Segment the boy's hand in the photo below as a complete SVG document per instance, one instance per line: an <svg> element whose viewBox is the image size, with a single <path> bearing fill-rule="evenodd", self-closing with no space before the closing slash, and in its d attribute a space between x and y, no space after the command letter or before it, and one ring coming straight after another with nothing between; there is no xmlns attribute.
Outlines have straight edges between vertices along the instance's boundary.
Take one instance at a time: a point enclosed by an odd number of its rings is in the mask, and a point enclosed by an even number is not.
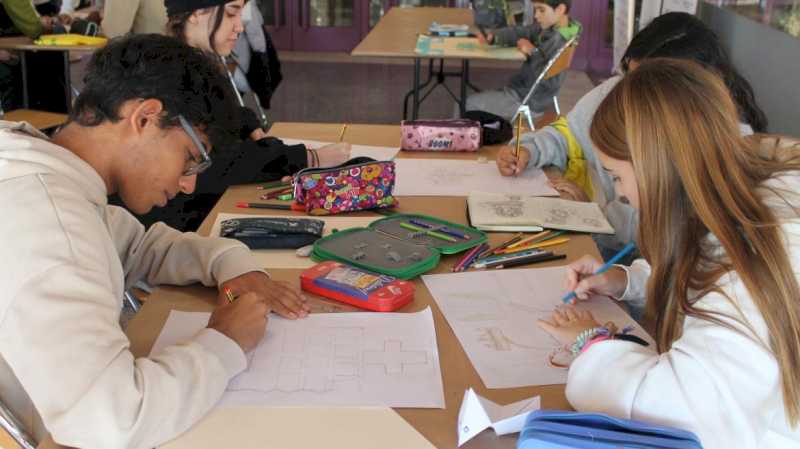
<svg viewBox="0 0 800 449"><path fill-rule="evenodd" d="M494 40L494 35L491 33L487 33L484 37L484 34L480 32L477 33L477 38L480 44L483 45L490 45L492 44Z"/></svg>
<svg viewBox="0 0 800 449"><path fill-rule="evenodd" d="M264 301L269 308L284 318L293 319L306 317L310 311L306 297L295 287L280 281L274 281L262 272L250 272L225 282L219 287L218 302L224 304L229 302L224 291L228 287L236 297L250 293L255 293L258 299Z"/></svg>
<svg viewBox="0 0 800 449"><path fill-rule="evenodd" d="M213 312L206 327L216 330L235 341L244 352L248 352L256 347L264 336L266 330L267 316L270 311L266 303L254 293L248 293L241 296L231 303L226 300L224 304L219 305Z"/></svg>
<svg viewBox="0 0 800 449"><path fill-rule="evenodd" d="M575 183L569 180L563 178L559 178L548 181L549 185L561 194L561 198L574 201L586 202L590 202L591 200L583 189Z"/></svg>
<svg viewBox="0 0 800 449"><path fill-rule="evenodd" d="M500 172L504 176L517 176L526 168L531 158L531 153L526 147L521 147L518 158L514 156L515 147L507 145L501 147L498 153L496 160L497 166Z"/></svg>
<svg viewBox="0 0 800 449"><path fill-rule="evenodd" d="M526 55L531 56L536 48L529 40L523 38L517 41L517 48Z"/></svg>

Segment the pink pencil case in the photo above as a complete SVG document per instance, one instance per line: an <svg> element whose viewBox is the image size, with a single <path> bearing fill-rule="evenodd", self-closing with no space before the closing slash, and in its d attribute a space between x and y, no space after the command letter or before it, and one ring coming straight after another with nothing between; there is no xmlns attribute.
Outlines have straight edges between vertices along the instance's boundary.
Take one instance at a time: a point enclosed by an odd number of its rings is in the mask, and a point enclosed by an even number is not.
<svg viewBox="0 0 800 449"><path fill-rule="evenodd" d="M401 121L401 150L416 151L440 151L445 152L449 151L474 152L478 151L481 146L481 127L478 121L463 119L452 119L448 120L425 120Z"/></svg>

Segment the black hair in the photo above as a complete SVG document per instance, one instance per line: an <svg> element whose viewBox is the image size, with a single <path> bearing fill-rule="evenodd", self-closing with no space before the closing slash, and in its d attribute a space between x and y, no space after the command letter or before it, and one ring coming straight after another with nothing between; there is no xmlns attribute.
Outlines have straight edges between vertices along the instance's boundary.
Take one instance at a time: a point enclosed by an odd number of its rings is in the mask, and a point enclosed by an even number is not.
<svg viewBox="0 0 800 449"><path fill-rule="evenodd" d="M571 0L533 0L537 3L542 3L546 4L554 9L563 4L566 8L565 12L569 13L571 5Z"/></svg>
<svg viewBox="0 0 800 449"><path fill-rule="evenodd" d="M214 147L218 147L234 140L233 130L238 129L235 119L238 105L232 95L227 79L220 70L217 62L200 50L193 48L174 38L155 34L127 35L113 40L93 54L88 65L84 89L78 97L69 118L82 126L97 126L107 121L115 123L121 120L119 110L125 101L137 99L158 99L163 105L164 110L159 125L162 129L180 126L178 115L183 115L188 122L204 131Z"/></svg>
<svg viewBox="0 0 800 449"><path fill-rule="evenodd" d="M693 15L681 12L671 12L658 17L635 35L622 58L621 65L624 72L628 73L631 60L641 61L649 58L662 57L693 60L717 72L724 80L739 110L740 120L750 125L755 132L766 132L768 123L766 116L756 102L752 87L747 80L738 73L731 63L727 54L721 46L717 35L699 19Z"/></svg>
<svg viewBox="0 0 800 449"><path fill-rule="evenodd" d="M188 20L195 11L190 11L188 12L178 13L168 18L167 27L167 34L175 37L183 41L186 41L185 31ZM214 17L214 22L209 34L209 43L212 50L216 53L218 51L215 47L214 36L218 31L223 21L225 13L225 5L213 7L215 8ZM245 5L248 0L245 0Z"/></svg>

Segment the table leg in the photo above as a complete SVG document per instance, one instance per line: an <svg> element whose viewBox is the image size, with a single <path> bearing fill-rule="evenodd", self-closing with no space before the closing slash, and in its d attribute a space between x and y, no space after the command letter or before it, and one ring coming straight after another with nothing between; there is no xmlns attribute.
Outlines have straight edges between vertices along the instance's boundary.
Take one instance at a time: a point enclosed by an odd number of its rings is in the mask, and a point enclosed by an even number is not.
<svg viewBox="0 0 800 449"><path fill-rule="evenodd" d="M64 69L65 70L64 85L66 108L68 115L71 111L72 107L72 93L70 64L69 55L69 51L63 51Z"/></svg>
<svg viewBox="0 0 800 449"><path fill-rule="evenodd" d="M463 117L466 111L467 89L468 80L469 64L469 60L465 58L462 62L460 92L459 104L460 114Z"/></svg>
<svg viewBox="0 0 800 449"><path fill-rule="evenodd" d="M412 120L416 120L418 118L419 110L419 101L421 62L420 58L415 58L414 65L414 86L412 110Z"/></svg>
<svg viewBox="0 0 800 449"><path fill-rule="evenodd" d="M27 64L27 60L26 56L28 51L21 51L21 67L23 90L23 109L30 109L29 103L28 84Z"/></svg>

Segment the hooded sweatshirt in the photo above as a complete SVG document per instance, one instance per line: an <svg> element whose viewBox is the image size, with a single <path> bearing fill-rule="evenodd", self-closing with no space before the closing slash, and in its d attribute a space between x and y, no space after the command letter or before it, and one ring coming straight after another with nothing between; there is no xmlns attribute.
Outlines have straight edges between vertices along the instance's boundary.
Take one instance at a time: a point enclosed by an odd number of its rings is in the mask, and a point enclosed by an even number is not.
<svg viewBox="0 0 800 449"><path fill-rule="evenodd" d="M142 278L152 285L201 283L210 287L259 268L246 246L232 240L204 238L192 233L180 233L160 223L147 230L126 210L106 204L106 186L96 171L77 155L53 143L26 123L0 122L0 207L4 216L0 224L0 397L38 440L48 431L59 444L87 449L152 448L182 433L207 413L223 394L229 380L245 368L247 360L237 343L213 329L204 329L188 341L147 357L133 358L129 341L118 324L124 290Z"/></svg>

